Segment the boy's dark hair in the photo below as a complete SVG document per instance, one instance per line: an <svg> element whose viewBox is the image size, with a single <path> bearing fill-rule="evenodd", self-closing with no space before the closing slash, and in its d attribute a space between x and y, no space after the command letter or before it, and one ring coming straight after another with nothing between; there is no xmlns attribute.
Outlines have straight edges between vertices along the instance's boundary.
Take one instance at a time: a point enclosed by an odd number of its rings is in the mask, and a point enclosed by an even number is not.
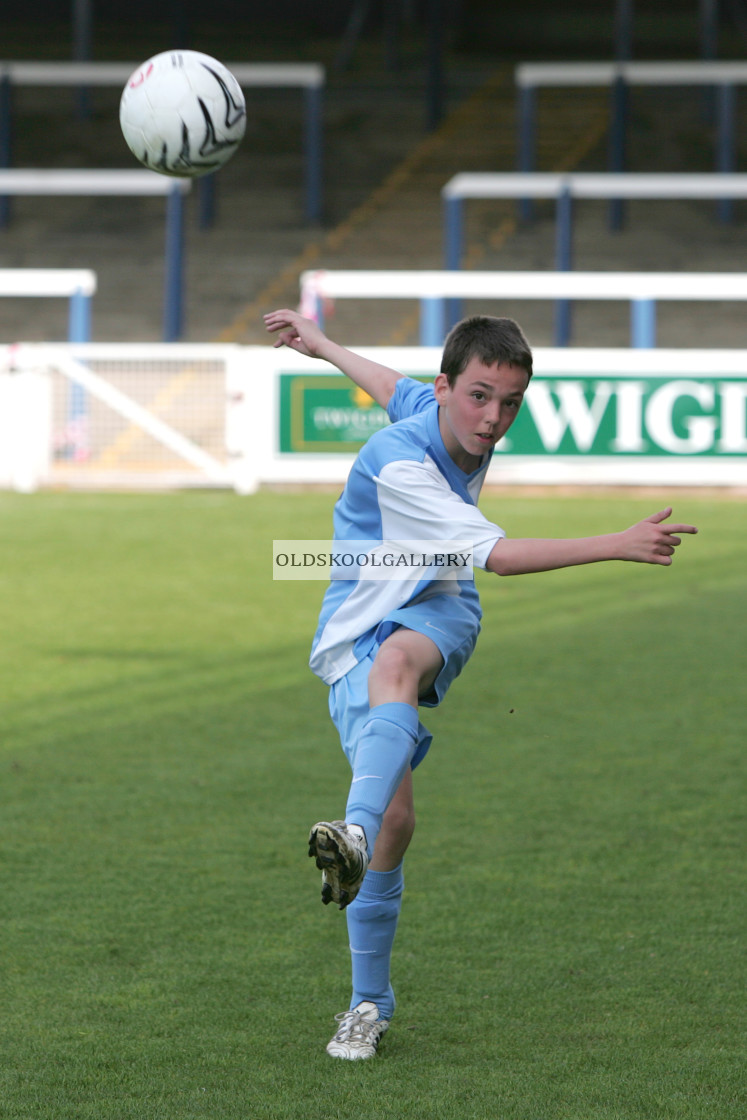
<svg viewBox="0 0 747 1120"><path fill-rule="evenodd" d="M524 369L530 379L533 372L533 362L531 349L519 325L513 319L488 316L473 316L462 320L452 328L445 341L440 370L445 374L451 388L472 358L476 357L487 366L504 363Z"/></svg>

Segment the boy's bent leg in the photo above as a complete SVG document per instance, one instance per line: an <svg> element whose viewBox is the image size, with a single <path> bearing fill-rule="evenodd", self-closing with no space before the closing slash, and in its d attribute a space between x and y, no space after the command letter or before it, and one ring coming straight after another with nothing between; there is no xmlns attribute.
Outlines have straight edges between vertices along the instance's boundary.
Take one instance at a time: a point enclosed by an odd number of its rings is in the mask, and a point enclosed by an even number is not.
<svg viewBox="0 0 747 1120"><path fill-rule="evenodd" d="M342 909L354 899L360 888L387 809L408 770L419 745L420 727L417 708L419 691L430 687L442 664L442 656L436 644L420 633L400 627L383 642L367 675L368 713L349 756L354 771L344 821L321 822L312 828L309 840L309 852L323 872L322 901L336 901Z"/></svg>
<svg viewBox="0 0 747 1120"><path fill-rule="evenodd" d="M418 745L419 735L418 709L405 703L381 703L371 710L357 746L345 816L345 820L364 829L370 855L374 851L385 814L411 763Z"/></svg>
<svg viewBox="0 0 747 1120"><path fill-rule="evenodd" d="M369 853L374 851L384 815L409 768L418 746L420 727L418 716L418 696L430 688L444 661L436 644L420 633L401 628L384 641L378 651L368 678L369 715L357 744L353 762L353 774L346 810L346 821L360 825L365 830Z"/></svg>
<svg viewBox="0 0 747 1120"><path fill-rule="evenodd" d="M320 822L312 828L309 838L309 853L323 873L322 901L326 904L333 900L342 910L356 897L368 868L371 854L375 848L385 814L409 767L418 745L419 725L417 709L405 703L380 704L372 710L363 728L355 753L353 773L344 821Z"/></svg>

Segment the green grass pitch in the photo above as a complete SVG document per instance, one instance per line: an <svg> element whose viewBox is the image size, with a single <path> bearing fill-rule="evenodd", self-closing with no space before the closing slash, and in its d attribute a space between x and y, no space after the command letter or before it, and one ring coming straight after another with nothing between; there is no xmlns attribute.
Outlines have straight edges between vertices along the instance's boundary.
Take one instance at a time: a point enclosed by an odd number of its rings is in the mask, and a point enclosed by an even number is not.
<svg viewBox="0 0 747 1120"><path fill-rule="evenodd" d="M742 501L675 494L676 517L699 525L670 568L612 564L510 580L479 576L486 620L477 653L440 710L423 714L436 740L415 781L419 825L407 862L407 887L393 975L400 1008L376 1060L336 1064L323 1050L349 994L344 916L320 906L318 874L304 854L308 825L343 809L348 773L326 711L326 691L305 665L324 584L271 582L271 539L327 537L333 495L199 492L175 495L0 495L0 1113L3 1120L390 1120L741 1120L744 1116L744 658L747 522ZM514 536L581 535L619 529L666 503L651 496L526 497L487 495L482 508Z"/></svg>

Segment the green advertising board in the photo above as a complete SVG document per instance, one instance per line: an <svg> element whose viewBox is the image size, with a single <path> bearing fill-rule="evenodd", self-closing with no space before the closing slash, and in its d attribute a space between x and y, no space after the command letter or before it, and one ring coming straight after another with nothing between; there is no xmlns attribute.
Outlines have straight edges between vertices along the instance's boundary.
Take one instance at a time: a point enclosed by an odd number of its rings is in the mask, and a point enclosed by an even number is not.
<svg viewBox="0 0 747 1120"><path fill-rule="evenodd" d="M543 373L533 379L520 415L497 451L526 456L747 456L747 380L744 375L727 374L715 377L648 375L642 370L642 376ZM389 422L386 413L341 374L317 375L280 373L279 449L284 453L356 453L368 437ZM408 372L420 380L433 379L428 374Z"/></svg>
<svg viewBox="0 0 747 1120"><path fill-rule="evenodd" d="M313 375L294 373L281 373L279 380L280 414L279 450L284 453L356 453L371 434L390 423L386 413L371 397L341 374ZM420 380L433 380L422 375L410 375Z"/></svg>

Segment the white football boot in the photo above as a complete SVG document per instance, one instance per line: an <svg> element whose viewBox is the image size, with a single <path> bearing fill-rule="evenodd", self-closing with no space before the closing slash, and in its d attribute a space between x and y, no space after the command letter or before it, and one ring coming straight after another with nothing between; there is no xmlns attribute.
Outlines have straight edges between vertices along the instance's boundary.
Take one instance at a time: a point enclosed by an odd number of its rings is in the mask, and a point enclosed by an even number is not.
<svg viewBox="0 0 747 1120"><path fill-rule="evenodd" d="M365 1001L358 1004L356 1008L334 1017L341 1024L326 1048L327 1053L334 1057L349 1060L360 1060L374 1057L381 1037L389 1027L389 1021L379 1018L378 1006L374 1003Z"/></svg>
<svg viewBox="0 0 747 1120"><path fill-rule="evenodd" d="M363 829L356 825L349 825L342 821L318 822L311 830L309 837L309 856L315 858L317 867L322 871L322 901L325 905L334 900L342 911L356 896L367 871L369 862Z"/></svg>

